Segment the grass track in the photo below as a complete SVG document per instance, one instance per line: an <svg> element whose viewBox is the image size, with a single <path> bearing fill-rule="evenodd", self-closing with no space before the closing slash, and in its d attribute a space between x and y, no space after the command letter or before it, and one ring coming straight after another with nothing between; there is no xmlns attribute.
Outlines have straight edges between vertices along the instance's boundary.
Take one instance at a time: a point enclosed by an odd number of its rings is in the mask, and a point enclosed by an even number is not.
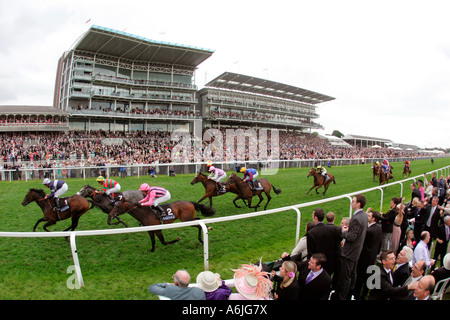
<svg viewBox="0 0 450 320"><path fill-rule="evenodd" d="M67 289L66 282L70 275L65 272L73 262L69 242L63 238L0 238L0 299L120 299L157 299L146 291L150 284L169 281L176 269L187 269L193 278L203 269L203 247L197 240L197 230L193 228L164 230L165 239L170 240L180 235L182 241L165 247L157 240L155 253L149 253L150 241L147 232L119 235L77 237L77 246L85 287L79 290ZM232 269L243 263L255 262L262 256L264 261L276 260L282 252L292 250L294 245L296 215L293 211L255 218L214 224L210 233L210 269L221 274L223 279L232 277ZM41 181L26 181L0 182L0 231L31 231L36 221L43 216L35 202L23 208L20 204L29 188L42 188ZM273 193L268 209L322 199L322 195L316 195L314 191L305 198L305 194L312 184L312 178L307 179L308 168L281 169L275 176L264 176L283 192L278 196ZM142 182L164 186L171 191L173 201L178 200L198 201L205 192L201 184L190 186L194 174L172 177L160 176L155 179L147 177L129 177L120 180L123 190L137 189ZM369 188L379 184L372 181L370 164L356 166L330 167L329 172L336 176L337 184L331 186L325 196L330 197ZM106 225L107 215L95 208L81 217L77 230L120 228ZM217 210L216 217L252 212L248 209L236 209L232 203L233 195L227 194L213 199L213 205ZM412 161L413 175L421 174L450 164L450 159L436 159L432 166L429 160ZM348 200L340 200L320 206L326 211L336 212L338 224L343 216L348 216ZM68 195L72 195L87 183L95 186L95 179L68 179L69 188ZM399 196L400 186L394 186L385 191L383 208L386 212L392 196ZM379 209L379 191L367 193L368 205ZM313 207L302 208L302 229L310 219ZM60 231L71 225L68 219L50 227L51 231ZM138 226L137 221L127 214L122 217L130 227ZM394 163L394 176L400 181L400 164ZM409 201L410 193L409 184L404 182L404 194ZM36 231L43 232L41 224Z"/></svg>

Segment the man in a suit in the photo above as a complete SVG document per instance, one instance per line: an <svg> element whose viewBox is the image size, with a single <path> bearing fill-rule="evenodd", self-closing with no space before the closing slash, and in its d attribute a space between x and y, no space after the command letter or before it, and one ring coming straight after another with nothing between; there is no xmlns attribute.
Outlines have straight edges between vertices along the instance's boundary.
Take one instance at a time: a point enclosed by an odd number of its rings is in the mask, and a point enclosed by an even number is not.
<svg viewBox="0 0 450 320"><path fill-rule="evenodd" d="M439 200L438 196L434 196L431 201L431 205L427 205L425 228L424 230L430 232L431 239L430 242L429 246L430 246L432 241L436 239L439 222L441 220L440 211L438 208Z"/></svg>
<svg viewBox="0 0 450 320"><path fill-rule="evenodd" d="M376 258L381 248L381 237L382 231L381 227L378 223L380 216L379 212L371 209L373 208L367 208L368 223L368 227L362 250L357 265L357 273L355 287L353 291L353 294L356 300L365 300L368 290L367 286L365 285L368 277L367 269L370 265L374 265L376 262ZM411 252L411 259L412 257L412 250Z"/></svg>
<svg viewBox="0 0 450 320"><path fill-rule="evenodd" d="M434 289L435 284L435 280L433 276L429 275L426 275L419 280L413 294L413 296L409 299L414 300L430 300L430 296L432 293Z"/></svg>
<svg viewBox="0 0 450 320"><path fill-rule="evenodd" d="M324 210L320 208L316 208L313 212L313 221L315 224L314 228L308 231L306 235L307 239L307 245L308 259L315 253L322 253L327 257L327 261L323 267L327 272L331 276L335 270L335 268L340 240L340 233L337 233L337 230L329 227L323 223L325 216Z"/></svg>
<svg viewBox="0 0 450 320"><path fill-rule="evenodd" d="M299 294L298 296L299 300L327 300L331 289L331 278L326 271L322 266L326 263L327 259L325 255L321 253L315 253L310 257L308 264L308 268L304 268L302 271L301 269L298 280L299 286Z"/></svg>
<svg viewBox="0 0 450 320"><path fill-rule="evenodd" d="M368 215L362 210L367 202L365 196L359 193L353 197L351 205L353 210L355 210L349 224L348 230L342 232L342 237L345 241L344 245L341 249L340 265L335 296L337 300L346 300L350 291L355 287L357 262L362 250L368 226Z"/></svg>
<svg viewBox="0 0 450 320"><path fill-rule="evenodd" d="M409 266L409 262L412 261L413 255L413 251L410 247L406 246L400 251L400 252L397 257L396 262L397 260L397 264L395 268L394 266L393 278L394 280L393 285L396 286L402 286L409 277L411 273L410 267Z"/></svg>
<svg viewBox="0 0 450 320"><path fill-rule="evenodd" d="M443 220L444 222L439 225L437 229L436 244L434 256L433 258L437 261L439 260L441 262L441 266L443 266L443 259L447 252L447 249L450 237L450 216L446 215Z"/></svg>
<svg viewBox="0 0 450 320"><path fill-rule="evenodd" d="M393 280L392 270L395 264L395 255L392 250L386 250L381 253L380 257L382 265L379 269L379 277L377 285L370 292L369 296L369 300L387 300L400 297L407 297L408 291L413 289L417 286L417 282L414 283L407 286L395 287L393 286L394 278Z"/></svg>

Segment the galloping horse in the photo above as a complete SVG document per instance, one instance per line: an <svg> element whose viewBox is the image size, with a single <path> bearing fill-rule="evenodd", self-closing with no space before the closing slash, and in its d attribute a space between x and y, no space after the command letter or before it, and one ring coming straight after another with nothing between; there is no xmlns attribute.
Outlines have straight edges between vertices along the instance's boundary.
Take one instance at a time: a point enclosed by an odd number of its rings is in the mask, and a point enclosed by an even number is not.
<svg viewBox="0 0 450 320"><path fill-rule="evenodd" d="M281 193L282 190L274 187L270 182L270 181L264 178L258 179L263 188L262 190L253 191L247 182L243 181L236 173L232 173L226 182L226 189L229 190L235 185L238 196L237 198L233 200L234 206L238 207L235 202L238 198L247 199L247 208L255 208L255 212L263 200L262 191L266 194L267 198L267 202L264 207L265 211L271 199L270 193L272 188L277 195ZM252 197L258 194L259 200L256 206L251 207Z"/></svg>
<svg viewBox="0 0 450 320"><path fill-rule="evenodd" d="M119 223L112 223L111 220L124 213L128 213L141 223L142 226L156 225L161 224L161 220L156 216L154 210L149 206L139 206L122 198L119 202L108 215L108 225L115 225ZM199 203L187 201L175 201L175 202L161 206L168 214L168 219L170 214L175 217L163 221L164 224L172 223L177 219L184 221L190 221L200 219L195 217L195 211L199 210L203 216L211 216L215 214L215 210ZM165 240L161 230L156 231L148 231L151 240L152 246L151 252L154 252L155 248L155 239L154 234L156 234L163 245L173 244L181 239L178 237L174 240L167 242ZM201 243L203 243L201 229L200 225L193 226L198 228L198 238Z"/></svg>
<svg viewBox="0 0 450 320"><path fill-rule="evenodd" d="M38 224L43 221L48 221L43 227L44 231L51 232L46 228L49 226L57 223L57 221L64 220L70 217L72 218L72 225L63 231L73 230L77 227L80 216L89 210L89 204L86 199L79 195L75 195L68 198L69 209L63 212L58 213L53 210L52 199L45 199L46 193L41 189L30 189L26 195L22 203L23 206L27 206L31 202L35 201L42 210L44 215L44 218L39 219L34 226L33 231L35 231Z"/></svg>
<svg viewBox="0 0 450 320"><path fill-rule="evenodd" d="M403 172L403 177L406 178L406 176L410 177L411 171L411 170L410 166L405 163L404 165Z"/></svg>
<svg viewBox="0 0 450 320"><path fill-rule="evenodd" d="M84 185L77 194L78 194L85 198L90 198L93 200L87 200L92 204L91 208L95 206L99 207L104 213L108 214L113 210L114 206L105 194L100 194L97 189L89 185ZM144 198L142 192L135 190L126 190L120 194L127 200L133 203L136 203ZM128 228L127 224L122 221L120 217L117 217L118 221Z"/></svg>
<svg viewBox="0 0 450 320"><path fill-rule="evenodd" d="M390 171L386 171L388 172L384 173L381 166L378 171L379 171L379 185L381 185L389 183L389 180L394 178L392 176L392 175Z"/></svg>
<svg viewBox="0 0 450 320"><path fill-rule="evenodd" d="M313 176L314 178L314 183L313 185L306 194L307 196L311 190L316 187L315 192L316 190L316 194L319 194L318 189L324 186L324 192L322 193L323 197L328 189L328 188L332 181L335 185L336 184L335 177L329 173L327 174L329 178L328 180L325 180L325 177L324 177L313 168L312 168L307 176L308 177Z"/></svg>
<svg viewBox="0 0 450 320"><path fill-rule="evenodd" d="M209 198L210 206L211 208L212 206L212 197L219 196L224 194L226 193L219 193L217 190L217 184L214 180L208 179L208 177L204 174L200 172L194 177L195 178L191 181L191 185L193 185L199 182L201 182L205 188L205 195L197 202L199 203L203 201L204 199ZM226 189L227 192L231 192L237 194L237 192L236 188L231 187ZM234 201L240 199L239 195ZM237 206L236 203L235 206Z"/></svg>
<svg viewBox="0 0 450 320"><path fill-rule="evenodd" d="M375 163L374 163L371 168L371 169L373 172L373 180L374 182L376 178L379 174L379 166Z"/></svg>

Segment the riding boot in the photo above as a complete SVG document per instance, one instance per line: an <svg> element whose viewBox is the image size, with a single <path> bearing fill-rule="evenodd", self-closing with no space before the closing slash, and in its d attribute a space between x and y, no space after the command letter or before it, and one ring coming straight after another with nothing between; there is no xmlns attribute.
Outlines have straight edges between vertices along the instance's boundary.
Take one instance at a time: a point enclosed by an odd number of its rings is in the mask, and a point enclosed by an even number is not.
<svg viewBox="0 0 450 320"><path fill-rule="evenodd" d="M167 213L165 211L160 205L155 205L157 206L152 206L153 209L155 209L156 214L159 219L161 219L167 215Z"/></svg>
<svg viewBox="0 0 450 320"><path fill-rule="evenodd" d="M111 203L112 204L116 203L115 202L115 201L112 196L111 194L107 194L108 199Z"/></svg>
<svg viewBox="0 0 450 320"><path fill-rule="evenodd" d="M59 199L58 197L54 197L53 199L54 205L54 209L52 210L56 211L60 211L60 206Z"/></svg>

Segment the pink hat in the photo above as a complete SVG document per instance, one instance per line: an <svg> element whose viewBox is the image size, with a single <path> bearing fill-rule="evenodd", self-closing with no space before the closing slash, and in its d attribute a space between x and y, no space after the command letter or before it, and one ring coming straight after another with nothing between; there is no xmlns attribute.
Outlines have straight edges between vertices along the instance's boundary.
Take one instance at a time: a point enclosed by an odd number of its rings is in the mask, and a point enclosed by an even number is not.
<svg viewBox="0 0 450 320"><path fill-rule="evenodd" d="M268 276L269 275L267 272L261 271L261 263L259 266L253 265L244 265L239 269L233 271L235 272L234 277L235 286L237 290L241 295L250 300L258 300L262 298L266 298L271 290L273 285Z"/></svg>
<svg viewBox="0 0 450 320"><path fill-rule="evenodd" d="M142 183L139 189L139 191L147 191L151 188L150 187L147 183L143 183L143 185Z"/></svg>

